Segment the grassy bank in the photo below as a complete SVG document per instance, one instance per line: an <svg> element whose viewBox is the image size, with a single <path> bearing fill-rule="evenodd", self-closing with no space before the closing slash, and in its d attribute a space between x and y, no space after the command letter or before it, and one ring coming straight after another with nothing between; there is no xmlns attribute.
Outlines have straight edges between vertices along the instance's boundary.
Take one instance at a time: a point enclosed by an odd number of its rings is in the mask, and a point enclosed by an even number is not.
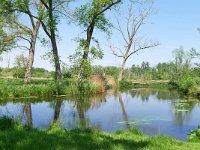
<svg viewBox="0 0 200 150"><path fill-rule="evenodd" d="M97 94L102 92L102 87L99 86L86 81L80 82L78 82L74 80L67 80L63 81L63 84L58 86L54 81L50 80L33 80L33 82L32 83L27 85L23 83L23 80L17 79L0 79L0 99L11 98L27 98L34 97L53 96L69 95L88 94Z"/></svg>
<svg viewBox="0 0 200 150"><path fill-rule="evenodd" d="M169 137L159 136L154 136L152 137L143 135L139 130L133 129L129 131L117 131L115 134L103 133L95 129L80 129L68 130L60 128L52 128L48 130L43 130L33 129L19 125L18 125L11 120L7 118L0 118L0 149L17 149L21 150L26 149L30 149L34 150L41 149L45 150L54 149L58 149L60 150L65 149L84 150L82 149L91 150L97 149L118 150L131 149L138 150L136 149L152 150L159 149L166 150L170 149L171 150L195 150L199 149L200 143L185 142L179 141Z"/></svg>
<svg viewBox="0 0 200 150"><path fill-rule="evenodd" d="M174 88L174 86L168 81L164 81L160 80L156 81L157 80L152 81L142 82L135 82L124 80L123 80L119 82L119 88L123 90L125 89L138 88L160 88L158 89L163 88Z"/></svg>

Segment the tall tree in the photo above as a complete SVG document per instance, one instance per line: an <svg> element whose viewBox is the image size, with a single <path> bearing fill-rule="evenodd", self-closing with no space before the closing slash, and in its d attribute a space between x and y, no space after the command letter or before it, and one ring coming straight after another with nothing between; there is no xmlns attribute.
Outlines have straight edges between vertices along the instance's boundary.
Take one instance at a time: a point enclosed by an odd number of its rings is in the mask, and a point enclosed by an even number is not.
<svg viewBox="0 0 200 150"><path fill-rule="evenodd" d="M178 48L174 50L173 49L174 59L175 69L175 73L173 77L176 81L180 81L178 80L182 78L180 77L182 77L190 71L191 63L191 61L193 57L191 54L191 52L185 51L183 47L180 47Z"/></svg>
<svg viewBox="0 0 200 150"><path fill-rule="evenodd" d="M140 1L139 1L127 3L128 11L124 18L119 13L120 18L116 16L117 26L114 28L118 31L122 38L123 44L123 48L118 47L114 46L110 46L112 51L114 55L120 58L122 58L121 70L119 75L118 78L119 82L122 78L125 68L125 65L128 59L134 54L140 51L154 47L159 45L157 42L155 43L148 41L142 39L144 38L139 37L140 31L145 23L146 19L152 14L152 6L147 6L146 2Z"/></svg>
<svg viewBox="0 0 200 150"><path fill-rule="evenodd" d="M25 78L24 77L24 82L28 84L29 83L31 82L32 72L33 64L34 60L35 50L36 42L39 30L41 23L42 18L43 20L44 7L41 2L37 4L36 1L35 3L37 10L37 16L38 18L36 19L31 15L32 13L31 13L30 9L30 7L28 7L27 11L29 16L29 18L31 22L32 27L31 31L32 29L30 40L31 38L30 43L30 45L28 59L26 67Z"/></svg>
<svg viewBox="0 0 200 150"><path fill-rule="evenodd" d="M80 66L79 77L77 78L81 79L83 77L86 67L91 64L90 63L88 59L90 53L96 56L97 57L102 57L98 42L93 35L95 27L96 28L100 30L109 34L109 29L111 26L108 19L105 16L105 12L112 8L114 6L121 2L121 0L92 0L91 2L87 3L76 9L75 14L76 21L78 22L78 26L79 24L86 32L86 38L81 39L79 40L80 44L80 46L83 50L82 57L80 61ZM91 47L91 43L92 39L97 43L97 47Z"/></svg>
<svg viewBox="0 0 200 150"><path fill-rule="evenodd" d="M60 17L64 16L65 17L69 17L69 11L67 11L67 7L72 0L40 0L40 2L44 5L45 9L46 18L41 22L42 24L42 26L46 34L50 40L52 49L53 59L54 59L55 73L56 80L59 84L62 82L62 78L60 62L58 53L57 40L56 42L57 34L56 36L57 26L60 20Z"/></svg>

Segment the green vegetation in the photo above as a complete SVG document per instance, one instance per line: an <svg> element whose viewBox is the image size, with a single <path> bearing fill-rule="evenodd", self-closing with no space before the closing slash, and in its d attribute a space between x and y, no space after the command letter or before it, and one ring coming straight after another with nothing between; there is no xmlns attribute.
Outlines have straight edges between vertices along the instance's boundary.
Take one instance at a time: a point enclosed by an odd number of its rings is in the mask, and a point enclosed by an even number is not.
<svg viewBox="0 0 200 150"><path fill-rule="evenodd" d="M99 86L86 81L79 82L72 80L65 80L62 85L57 85L54 81L50 80L33 80L32 84L25 85L27 84L23 84L23 80L18 79L1 79L0 82L0 99L9 98L15 98L30 97L34 97L53 96L65 95L94 94L101 93L102 91L101 87Z"/></svg>
<svg viewBox="0 0 200 150"><path fill-rule="evenodd" d="M196 130L192 131L191 132L188 138L189 141L196 142L200 142L200 126L198 126L198 128Z"/></svg>
<svg viewBox="0 0 200 150"><path fill-rule="evenodd" d="M20 68L15 67L11 68L0 68L0 77L4 78L8 77L13 78L11 77L15 78L19 78L23 79L25 74L25 70L24 68ZM32 77L37 78L49 79L53 78L53 74L54 72L46 70L43 68L33 68Z"/></svg>
<svg viewBox="0 0 200 150"><path fill-rule="evenodd" d="M119 87L122 91L124 89L139 88L174 88L174 84L173 86L169 81L155 80L144 82L145 81L141 82L133 82L125 80L121 80L119 83Z"/></svg>
<svg viewBox="0 0 200 150"><path fill-rule="evenodd" d="M95 129L80 129L68 130L53 126L55 127L48 130L42 130L34 129L19 125L8 118L1 118L0 122L5 120L12 125L6 126L0 126L0 149L21 149L19 150L28 149L34 149L32 150L41 149L85 149L89 150L96 149L120 149L118 150L125 149L137 149L152 150L159 149L168 150L166 149L175 150L179 149L184 150L195 150L200 147L200 143L185 142L179 141L169 137L159 136L154 136L152 137L143 135L141 132L136 129L132 129L128 131L117 131L115 134L103 133Z"/></svg>

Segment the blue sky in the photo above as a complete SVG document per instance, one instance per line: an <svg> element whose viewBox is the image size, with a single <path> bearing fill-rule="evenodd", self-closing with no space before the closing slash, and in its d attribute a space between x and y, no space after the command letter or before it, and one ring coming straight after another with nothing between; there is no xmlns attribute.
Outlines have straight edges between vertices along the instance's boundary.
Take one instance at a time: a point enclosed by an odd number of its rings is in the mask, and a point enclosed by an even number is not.
<svg viewBox="0 0 200 150"><path fill-rule="evenodd" d="M182 45L186 51L192 48L197 48L200 52L200 34L197 30L198 27L200 27L200 0L154 0L154 6L156 13L152 15L148 21L148 24L143 27L142 33L149 39L155 41L159 41L160 45L157 47L150 50L146 50L135 55L130 58L127 63L127 67L129 67L133 64L139 64L143 61L149 61L152 67L159 62L167 62L173 59L172 55L172 51ZM84 35L82 29L72 24L68 24L64 21L62 21L58 28L60 36L62 40L58 43L59 53L60 56L63 61L69 64L68 59L67 59L69 55L73 54L77 44L75 42L73 38ZM107 66L109 65L120 66L121 60L113 56L109 48L109 43L104 34L95 31L95 35L100 40L101 46L104 50L104 58L93 62L94 65L100 65ZM45 68L49 70L54 70L53 66L46 60L43 60L41 57L47 50L38 43L36 49L36 53L34 65L36 67L41 67ZM18 50L14 50L8 54L3 55L4 59L3 63L1 63L0 67L6 66L6 60L8 55L11 57L11 65L13 62L14 56L22 52ZM116 42L112 39L120 38L114 34L110 42ZM21 51L26 55L27 55L27 51ZM41 31L40 36L43 34Z"/></svg>

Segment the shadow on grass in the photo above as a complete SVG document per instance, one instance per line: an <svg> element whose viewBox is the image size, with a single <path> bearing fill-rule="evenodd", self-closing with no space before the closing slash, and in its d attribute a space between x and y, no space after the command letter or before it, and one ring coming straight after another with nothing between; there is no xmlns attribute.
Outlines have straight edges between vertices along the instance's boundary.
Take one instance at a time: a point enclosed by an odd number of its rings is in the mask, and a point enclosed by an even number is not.
<svg viewBox="0 0 200 150"><path fill-rule="evenodd" d="M141 141L137 142L132 139L128 139L122 136L118 135L113 135L101 133L100 132L96 130L92 130L88 129L82 130L77 129L69 131L62 129L55 129L46 131L42 131L34 129L26 129L22 127L2 131L0 131L0 149L10 149L8 150L17 149L21 149L19 150L28 149L38 149L49 149L47 150L56 149L74 149L81 150L86 149L84 150L105 149L135 149L133 150L141 149L145 147L149 144L147 141Z"/></svg>

